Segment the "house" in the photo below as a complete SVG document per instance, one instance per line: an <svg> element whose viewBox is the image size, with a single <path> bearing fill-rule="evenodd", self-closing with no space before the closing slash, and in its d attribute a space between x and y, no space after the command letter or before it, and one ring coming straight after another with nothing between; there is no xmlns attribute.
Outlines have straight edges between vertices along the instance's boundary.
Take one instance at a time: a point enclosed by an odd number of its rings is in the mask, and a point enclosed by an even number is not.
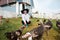
<svg viewBox="0 0 60 40"><path fill-rule="evenodd" d="M21 10L24 9L28 8L30 10L29 14L30 13L31 16L31 11L33 7L34 7L33 0L0 0L0 16L4 16L2 17L7 18L17 17L19 17L17 16L21 14Z"/></svg>

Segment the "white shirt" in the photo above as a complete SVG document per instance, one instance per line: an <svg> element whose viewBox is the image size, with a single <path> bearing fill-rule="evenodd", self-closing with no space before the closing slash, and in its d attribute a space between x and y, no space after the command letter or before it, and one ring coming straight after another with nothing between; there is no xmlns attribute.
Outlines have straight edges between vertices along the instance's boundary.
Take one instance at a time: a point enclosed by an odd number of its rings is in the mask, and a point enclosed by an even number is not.
<svg viewBox="0 0 60 40"><path fill-rule="evenodd" d="M27 20L28 23L30 19L30 15L28 14L22 14L22 19L24 22L25 24Z"/></svg>

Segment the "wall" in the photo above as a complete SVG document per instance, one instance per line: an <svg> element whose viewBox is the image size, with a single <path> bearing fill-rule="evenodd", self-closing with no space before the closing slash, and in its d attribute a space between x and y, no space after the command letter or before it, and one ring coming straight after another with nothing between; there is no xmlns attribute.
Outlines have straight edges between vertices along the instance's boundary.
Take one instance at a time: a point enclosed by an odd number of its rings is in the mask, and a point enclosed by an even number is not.
<svg viewBox="0 0 60 40"><path fill-rule="evenodd" d="M1 15L5 18L9 18L17 16L16 15L16 8L15 3L14 5L2 7L0 7L0 17Z"/></svg>

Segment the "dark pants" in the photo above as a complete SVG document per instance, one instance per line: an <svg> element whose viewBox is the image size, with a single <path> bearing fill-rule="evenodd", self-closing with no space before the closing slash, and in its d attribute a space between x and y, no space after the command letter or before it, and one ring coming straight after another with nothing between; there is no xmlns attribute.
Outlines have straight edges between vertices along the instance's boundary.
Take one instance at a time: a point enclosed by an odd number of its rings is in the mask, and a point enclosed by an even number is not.
<svg viewBox="0 0 60 40"><path fill-rule="evenodd" d="M32 22L31 21L27 22L26 20L26 24L28 25ZM22 24L25 25L24 21L22 21Z"/></svg>

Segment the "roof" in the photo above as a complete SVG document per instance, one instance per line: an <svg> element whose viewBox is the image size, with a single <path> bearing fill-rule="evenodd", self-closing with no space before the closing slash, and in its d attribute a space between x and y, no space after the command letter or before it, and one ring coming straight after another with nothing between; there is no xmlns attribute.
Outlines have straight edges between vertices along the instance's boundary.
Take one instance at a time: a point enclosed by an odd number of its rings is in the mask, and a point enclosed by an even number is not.
<svg viewBox="0 0 60 40"><path fill-rule="evenodd" d="M0 0L0 6L3 7L9 5L15 4L16 2L16 0ZM30 6L31 5L25 2L18 2L21 4L26 4Z"/></svg>
<svg viewBox="0 0 60 40"><path fill-rule="evenodd" d="M0 6L3 5L14 2L16 2L16 0L0 0Z"/></svg>

